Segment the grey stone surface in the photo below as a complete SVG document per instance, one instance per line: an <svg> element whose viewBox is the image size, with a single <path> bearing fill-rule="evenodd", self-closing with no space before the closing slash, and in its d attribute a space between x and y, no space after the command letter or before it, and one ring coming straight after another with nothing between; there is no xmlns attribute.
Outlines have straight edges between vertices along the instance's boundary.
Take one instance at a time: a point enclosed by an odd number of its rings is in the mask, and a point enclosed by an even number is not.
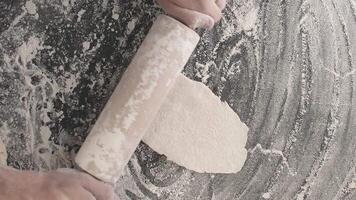
<svg viewBox="0 0 356 200"><path fill-rule="evenodd" d="M217 95L229 104L249 127L247 147L249 151L247 162L239 173L226 175L195 173L168 161L142 143L128 164L125 173L117 184L116 190L121 199L240 199L244 200L265 199L351 200L356 198L356 158L356 120L354 103L356 52L356 1L351 0L236 0L230 1L222 21L212 31L199 31L202 36L201 42L184 70L184 74L190 78L204 83ZM34 0L29 2L18 0L1 0L0 5L0 138L5 144L8 156L7 164L20 169L46 170L73 166L73 157L80 146L155 18L161 11L152 1L86 0Z"/></svg>

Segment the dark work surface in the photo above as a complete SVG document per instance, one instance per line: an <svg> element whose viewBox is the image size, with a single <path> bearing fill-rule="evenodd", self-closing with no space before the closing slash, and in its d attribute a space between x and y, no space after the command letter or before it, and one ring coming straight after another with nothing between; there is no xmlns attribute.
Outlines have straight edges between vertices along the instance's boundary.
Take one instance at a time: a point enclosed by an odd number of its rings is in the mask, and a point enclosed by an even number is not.
<svg viewBox="0 0 356 200"><path fill-rule="evenodd" d="M167 160L142 143L134 154L116 188L121 199L210 199L221 200L240 199L244 200L265 199L351 200L356 198L356 170L356 122L354 101L356 56L356 0L238 0L229 2L222 21L211 31L198 31L203 37L183 72L187 77L204 83L217 95L231 106L250 129L246 146L249 153L243 169L235 174L200 174L185 169ZM150 1L88 0L34 0L29 2L18 0L1 0L0 5L0 136L7 149L8 165L21 169L47 170L62 167L73 167L73 158L135 53L153 21L162 11Z"/></svg>

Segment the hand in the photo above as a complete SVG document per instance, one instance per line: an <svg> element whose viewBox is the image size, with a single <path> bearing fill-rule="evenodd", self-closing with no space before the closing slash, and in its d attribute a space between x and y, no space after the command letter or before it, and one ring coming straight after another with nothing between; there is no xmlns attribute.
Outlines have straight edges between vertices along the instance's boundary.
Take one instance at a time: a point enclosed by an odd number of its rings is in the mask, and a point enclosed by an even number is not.
<svg viewBox="0 0 356 200"><path fill-rule="evenodd" d="M64 169L46 173L29 171L20 171L8 168L0 167L0 199L13 200L114 200L114 195L113 188L107 184L99 181L87 174L68 169Z"/></svg>
<svg viewBox="0 0 356 200"><path fill-rule="evenodd" d="M172 16L179 20L188 26L193 29L198 28L206 28L211 29L217 21L221 19L222 15L222 11L225 7L226 3L226 0L156 0L166 12L167 14Z"/></svg>

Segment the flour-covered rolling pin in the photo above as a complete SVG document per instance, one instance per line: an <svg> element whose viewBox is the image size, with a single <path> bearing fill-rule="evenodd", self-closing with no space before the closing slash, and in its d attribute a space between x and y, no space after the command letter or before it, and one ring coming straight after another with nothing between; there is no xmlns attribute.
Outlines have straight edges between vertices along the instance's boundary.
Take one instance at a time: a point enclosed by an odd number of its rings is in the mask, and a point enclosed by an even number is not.
<svg viewBox="0 0 356 200"><path fill-rule="evenodd" d="M120 81L118 85L82 146L75 159L80 168L101 180L108 182L115 183L118 179L123 170L157 113L179 74L182 70L196 46L200 38L198 34L180 22L166 15L162 15L157 18Z"/></svg>

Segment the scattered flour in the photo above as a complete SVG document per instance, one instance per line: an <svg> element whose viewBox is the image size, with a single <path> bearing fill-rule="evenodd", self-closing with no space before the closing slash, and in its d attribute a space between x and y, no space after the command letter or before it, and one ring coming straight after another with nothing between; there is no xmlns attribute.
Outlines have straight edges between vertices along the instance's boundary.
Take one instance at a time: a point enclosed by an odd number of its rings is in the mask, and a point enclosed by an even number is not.
<svg viewBox="0 0 356 200"><path fill-rule="evenodd" d="M104 9L106 9L108 5L108 0L103 0L102 3L103 10Z"/></svg>
<svg viewBox="0 0 356 200"><path fill-rule="evenodd" d="M63 91L66 93L71 93L78 84L78 77L74 74L68 73L68 75L69 77L65 79L65 86L66 86Z"/></svg>
<svg viewBox="0 0 356 200"><path fill-rule="evenodd" d="M270 199L271 198L271 194L267 192L268 193L265 193L261 196L265 199Z"/></svg>
<svg viewBox="0 0 356 200"><path fill-rule="evenodd" d="M6 166L7 164L7 154L6 147L2 140L1 139L0 137L0 166Z"/></svg>
<svg viewBox="0 0 356 200"><path fill-rule="evenodd" d="M90 42L86 41L82 43L83 49L84 52L88 50L89 50L90 46Z"/></svg>
<svg viewBox="0 0 356 200"><path fill-rule="evenodd" d="M251 0L250 2L243 6L244 7L240 9L236 9L234 12L236 19L240 27L241 31L243 31L249 36L256 35L256 26L258 19L258 15L259 9L257 5L255 5Z"/></svg>
<svg viewBox="0 0 356 200"><path fill-rule="evenodd" d="M210 76L209 70L211 66L216 66L215 62L213 61L209 61L209 62L205 64L197 63L196 64L196 71L197 69L195 76L196 76L201 79L201 82L205 84L206 84L211 75Z"/></svg>
<svg viewBox="0 0 356 200"><path fill-rule="evenodd" d="M5 144L7 140L9 133L10 135L10 130L7 124L8 123L4 123L0 124L0 166L6 166L7 164L7 155L6 146Z"/></svg>
<svg viewBox="0 0 356 200"><path fill-rule="evenodd" d="M9 66L10 66L11 60L11 58L6 54L4 54L4 62Z"/></svg>
<svg viewBox="0 0 356 200"><path fill-rule="evenodd" d="M349 184L349 188L352 189L356 189L356 180L354 180Z"/></svg>
<svg viewBox="0 0 356 200"><path fill-rule="evenodd" d="M124 119L123 122L123 128L127 130L128 129L129 129L131 125L135 120L138 114L137 111L133 111L129 113L128 114Z"/></svg>
<svg viewBox="0 0 356 200"><path fill-rule="evenodd" d="M116 20L120 19L119 18L119 14L116 14L116 13L112 15L112 18Z"/></svg>
<svg viewBox="0 0 356 200"><path fill-rule="evenodd" d="M114 20L118 20L120 16L118 13L120 13L119 8L118 2L117 4L116 2L113 6L112 13L112 17Z"/></svg>
<svg viewBox="0 0 356 200"><path fill-rule="evenodd" d="M226 76L230 77L240 73L241 71L240 67L241 63L241 61L236 61L238 62L233 63L227 72Z"/></svg>
<svg viewBox="0 0 356 200"><path fill-rule="evenodd" d="M246 15L243 19L242 24L243 30L248 31L249 31L253 30L256 26L256 24L258 16L258 11L254 6Z"/></svg>
<svg viewBox="0 0 356 200"><path fill-rule="evenodd" d="M129 23L128 21L127 28L127 32L126 30L127 34L130 34L133 30L135 27L137 20L138 19L132 19Z"/></svg>
<svg viewBox="0 0 356 200"><path fill-rule="evenodd" d="M78 15L77 22L80 22L83 14L87 11L83 9L82 9L78 12L77 17Z"/></svg>
<svg viewBox="0 0 356 200"><path fill-rule="evenodd" d="M16 62L21 61L21 63L16 63L19 64L21 66L25 67L30 60L34 59L38 51L38 50L42 49L42 47L40 43L40 41L37 37L31 36L28 41L23 43L17 50L17 53Z"/></svg>
<svg viewBox="0 0 356 200"><path fill-rule="evenodd" d="M35 4L34 4L32 0L29 1L28 0L25 4L25 7L27 11L30 15L34 15L37 14L37 8Z"/></svg>
<svg viewBox="0 0 356 200"><path fill-rule="evenodd" d="M69 0L62 0L62 2L63 6L68 7L69 5Z"/></svg>

